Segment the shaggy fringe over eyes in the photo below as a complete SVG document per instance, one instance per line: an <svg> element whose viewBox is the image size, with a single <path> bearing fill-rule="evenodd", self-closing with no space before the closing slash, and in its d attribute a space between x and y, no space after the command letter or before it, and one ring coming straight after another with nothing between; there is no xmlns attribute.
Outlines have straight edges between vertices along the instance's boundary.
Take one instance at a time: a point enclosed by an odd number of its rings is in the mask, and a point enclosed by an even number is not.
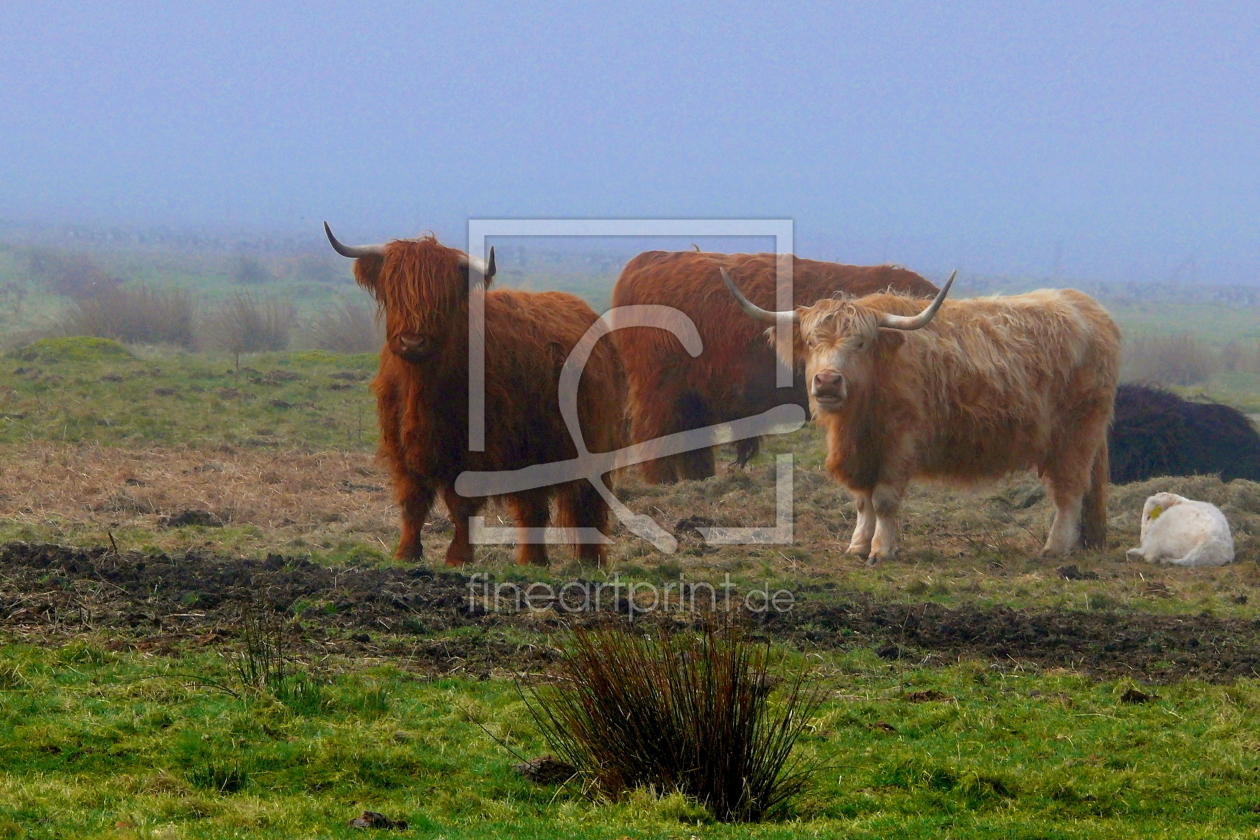
<svg viewBox="0 0 1260 840"><path fill-rule="evenodd" d="M431 334L441 332L449 310L458 304L466 294L466 276L461 269L462 251L441 245L432 234L415 240L395 240L387 246L383 265L374 283L355 273L359 283L370 291L377 300L379 310L395 322L403 324L408 331Z"/></svg>

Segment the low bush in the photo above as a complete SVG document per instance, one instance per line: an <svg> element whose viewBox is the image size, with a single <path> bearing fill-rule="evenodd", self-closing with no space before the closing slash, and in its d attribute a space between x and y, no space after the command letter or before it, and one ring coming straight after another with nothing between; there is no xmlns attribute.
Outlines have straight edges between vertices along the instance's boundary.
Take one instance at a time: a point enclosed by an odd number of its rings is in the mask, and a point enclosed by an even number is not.
<svg viewBox="0 0 1260 840"><path fill-rule="evenodd" d="M378 352L384 339L384 330L372 306L342 298L331 307L318 313L309 323L309 343L315 348L343 354Z"/></svg>
<svg viewBox="0 0 1260 840"><path fill-rule="evenodd" d="M158 289L145 285L113 287L91 297L81 297L71 302L59 327L67 335L93 336L133 344L172 344L187 347L192 346L193 324L196 308L193 298L186 291L175 289Z"/></svg>
<svg viewBox="0 0 1260 840"><path fill-rule="evenodd" d="M1226 371L1233 372L1260 374L1260 344L1254 342L1246 343L1231 341L1221 349L1221 356L1222 366Z"/></svg>
<svg viewBox="0 0 1260 840"><path fill-rule="evenodd" d="M1212 374L1217 366L1217 360L1209 349L1204 347L1190 332L1167 336L1139 336L1125 343L1122 360L1122 381L1158 385L1186 386L1206 381Z"/></svg>
<svg viewBox="0 0 1260 840"><path fill-rule="evenodd" d="M297 322L296 310L291 304L269 299L259 299L248 293L238 293L229 298L220 308L208 315L202 325L202 342L210 349L225 351L238 356L243 353L283 350L288 346L290 336Z"/></svg>
<svg viewBox="0 0 1260 840"><path fill-rule="evenodd" d="M51 248L38 247L30 250L27 255L28 270L31 277L54 293L74 298L90 297L116 287L120 281L108 275L100 265L90 255Z"/></svg>
<svg viewBox="0 0 1260 840"><path fill-rule="evenodd" d="M273 275L270 269L257 257L251 254L243 252L238 252L233 260L231 270L231 278L233 282L242 285L262 285L272 281Z"/></svg>
<svg viewBox="0 0 1260 840"><path fill-rule="evenodd" d="M617 630L578 631L563 650L557 679L521 689L553 752L588 776L598 788L615 797L640 788L687 795L723 822L752 822L783 813L791 801L806 789L815 764L791 758L794 745L823 700L823 695L802 670L778 685L771 673L768 647L748 641L735 626L717 630L710 628L697 637L658 635L648 639Z"/></svg>

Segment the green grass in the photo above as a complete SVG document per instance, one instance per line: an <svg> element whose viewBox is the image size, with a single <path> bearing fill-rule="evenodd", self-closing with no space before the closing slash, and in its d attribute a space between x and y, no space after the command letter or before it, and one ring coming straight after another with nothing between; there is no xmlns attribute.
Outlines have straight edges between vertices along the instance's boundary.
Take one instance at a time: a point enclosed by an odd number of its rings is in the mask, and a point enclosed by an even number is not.
<svg viewBox="0 0 1260 840"><path fill-rule="evenodd" d="M44 339L0 358L0 443L53 442L86 442L137 446L183 444L208 447L217 444L275 445L356 450L373 448L376 438L374 404L365 382L377 368L376 354L346 356L311 350L243 356L239 371L229 355L132 351L112 341L89 338Z"/></svg>
<svg viewBox="0 0 1260 840"><path fill-rule="evenodd" d="M0 654L0 835L15 837L352 837L344 822L367 808L410 822L409 837L613 837L1226 837L1260 828L1255 782L1260 772L1260 686L1250 680L1226 688L1183 685L1143 690L1159 698L1139 705L1122 702L1128 683L1093 683L1071 673L1011 673L977 663L928 670L885 662L862 650L814 664L832 694L799 747L826 763L811 792L788 821L749 827L721 826L679 797L637 792L622 802L587 801L577 791L535 787L513 774L514 759L490 734L528 758L545 749L510 681L421 680L390 665L325 665L319 708L297 710L264 693L234 697L189 678L232 680L224 658L192 650L175 659L109 651L88 640L53 649L9 644ZM914 702L926 691L945 698Z"/></svg>
<svg viewBox="0 0 1260 840"><path fill-rule="evenodd" d="M1260 315L1255 308L1232 306L1221 303L1189 303L1104 301L1105 305L1126 336L1151 335L1161 336L1189 332L1210 346L1219 347L1231 341L1249 342L1260 341Z"/></svg>

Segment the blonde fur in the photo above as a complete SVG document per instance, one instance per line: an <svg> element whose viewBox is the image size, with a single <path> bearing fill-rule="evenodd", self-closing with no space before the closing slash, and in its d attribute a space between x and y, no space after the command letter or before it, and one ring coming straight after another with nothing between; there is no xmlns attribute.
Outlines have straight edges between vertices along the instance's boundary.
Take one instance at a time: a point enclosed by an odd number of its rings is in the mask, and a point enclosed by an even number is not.
<svg viewBox="0 0 1260 840"><path fill-rule="evenodd" d="M828 469L862 499L870 497L878 525L868 544L860 532L849 549L874 557L896 552L896 510L907 482L915 477L967 484L1031 468L1044 478L1056 505L1056 517L1044 552L1062 553L1077 545L1082 528L1092 545L1105 540L1105 522L1098 522L1106 494L1106 430L1111 418L1119 366L1119 330L1105 310L1090 297L1074 290L1043 290L1023 295L946 301L929 325L913 332L878 328L879 312L913 316L924 308L925 302L892 294L875 294L853 301L826 300L799 309L794 358L805 363L815 421L828 432ZM839 401L816 376L838 383Z"/></svg>

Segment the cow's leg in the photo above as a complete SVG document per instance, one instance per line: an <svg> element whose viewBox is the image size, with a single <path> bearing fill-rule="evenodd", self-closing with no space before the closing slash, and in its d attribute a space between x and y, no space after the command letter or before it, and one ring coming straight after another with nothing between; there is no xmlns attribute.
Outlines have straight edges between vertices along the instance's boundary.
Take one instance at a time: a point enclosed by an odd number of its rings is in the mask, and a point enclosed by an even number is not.
<svg viewBox="0 0 1260 840"><path fill-rule="evenodd" d="M477 513L484 503L484 499L473 499L465 498L456 493L452 487L443 488L443 499L446 505L456 533L447 549L445 561L447 566L461 566L473 560L473 549L470 541L469 518Z"/></svg>
<svg viewBox="0 0 1260 840"><path fill-rule="evenodd" d="M857 555L864 558L869 555L876 524L870 492L852 490L857 516L857 520L851 541L847 549L847 553Z"/></svg>
<svg viewBox="0 0 1260 840"><path fill-rule="evenodd" d="M606 532L609 509L607 505L588 481L568 483L559 488L557 499L558 524L566 528L594 528L602 533ZM599 543L585 543L578 541L574 547L580 561L584 563L591 562L601 566L606 556L606 546Z"/></svg>
<svg viewBox="0 0 1260 840"><path fill-rule="evenodd" d="M1087 436L1083 432L1080 438L1074 438L1053 455L1045 469L1044 478L1055 512L1041 555L1060 555L1069 553L1079 547L1083 499L1089 487L1096 447L1089 448Z"/></svg>
<svg viewBox="0 0 1260 840"><path fill-rule="evenodd" d="M871 504L876 522L867 564L873 564L878 561L895 557L899 549L898 543L899 531L897 518L902 498L904 488L892 484L878 483L871 495Z"/></svg>
<svg viewBox="0 0 1260 840"><path fill-rule="evenodd" d="M649 454L653 451L654 441L678 430L673 395L655 394L637 398L632 396L630 416L631 422L631 440L637 444L645 444ZM641 474L645 481L652 484L674 484L679 480L677 455L643 461L640 465Z"/></svg>
<svg viewBox="0 0 1260 840"><path fill-rule="evenodd" d="M1077 547L1079 542L1080 522L1084 491L1072 492L1051 484L1051 496L1055 508L1055 512L1046 543L1042 550L1041 555L1059 555L1069 553Z"/></svg>
<svg viewBox="0 0 1260 840"><path fill-rule="evenodd" d="M408 474L402 473L395 476L395 494L401 510L401 535L395 558L401 560L419 560L423 558L422 537L422 530L433 503L436 494L434 488L426 482L420 481Z"/></svg>
<svg viewBox="0 0 1260 840"><path fill-rule="evenodd" d="M651 484L670 484L675 483L680 479L677 467L677 456L669 456L645 461L640 466L642 476L644 481Z"/></svg>
<svg viewBox="0 0 1260 840"><path fill-rule="evenodd" d="M1055 508L1055 515L1041 555L1059 555L1068 553L1080 547L1083 515L1091 519L1088 536L1094 541L1105 541L1107 476L1106 471L1106 434L1111 415L1111 404L1107 402L1080 409L1071 422L1064 424L1065 432L1058 444L1049 454L1044 465L1044 480ZM1090 510L1082 509L1092 485ZM1101 458L1099 473L1095 471L1096 462Z"/></svg>
<svg viewBox="0 0 1260 840"><path fill-rule="evenodd" d="M682 453L676 456L676 465L679 478L690 480L700 480L712 477L716 474L716 466L714 450L711 446Z"/></svg>
<svg viewBox="0 0 1260 840"><path fill-rule="evenodd" d="M507 499L521 533L516 550L516 562L520 565L531 565L547 566L548 562L546 545L540 539L549 522L549 499L551 494L549 490L538 490L530 492L515 494ZM533 530L533 534L526 534L526 529ZM533 538L541 541L534 542Z"/></svg>
<svg viewBox="0 0 1260 840"><path fill-rule="evenodd" d="M687 391L679 397L676 404L677 420L680 429L699 431L713 424L714 418L707 400L693 391ZM690 480L702 480L716 475L715 451L713 445L684 452L676 456L676 468L680 478ZM710 439L711 435L706 432L700 432L701 439Z"/></svg>

